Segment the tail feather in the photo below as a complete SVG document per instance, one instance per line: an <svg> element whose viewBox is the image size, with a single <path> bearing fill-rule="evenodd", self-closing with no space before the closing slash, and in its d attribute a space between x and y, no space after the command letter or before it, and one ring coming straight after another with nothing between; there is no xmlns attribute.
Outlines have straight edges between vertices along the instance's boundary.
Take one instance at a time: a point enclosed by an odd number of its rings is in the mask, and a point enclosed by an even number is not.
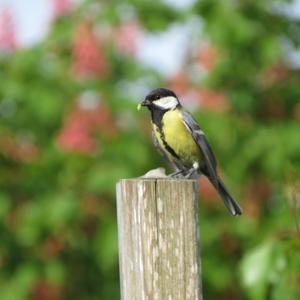
<svg viewBox="0 0 300 300"><path fill-rule="evenodd" d="M218 187L217 187L214 185L222 199L225 205L231 214L235 216L237 215L241 215L242 214L242 210L235 200L233 198L229 193L225 185L219 177L218 180ZM211 182L213 183L212 180Z"/></svg>

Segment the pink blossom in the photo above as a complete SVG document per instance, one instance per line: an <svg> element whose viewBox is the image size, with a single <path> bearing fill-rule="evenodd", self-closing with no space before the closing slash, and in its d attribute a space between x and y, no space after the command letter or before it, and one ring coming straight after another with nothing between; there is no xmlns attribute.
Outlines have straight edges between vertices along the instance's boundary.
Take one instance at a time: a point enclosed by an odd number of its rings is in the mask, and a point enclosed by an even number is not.
<svg viewBox="0 0 300 300"><path fill-rule="evenodd" d="M101 142L96 138L100 133L111 137L116 135L116 127L109 111L107 107L102 104L93 109L85 109L77 105L70 111L66 118L63 126L58 136L57 141L60 148L64 150L88 154L93 154Z"/></svg>
<svg viewBox="0 0 300 300"><path fill-rule="evenodd" d="M123 53L125 53L131 55L137 54L136 53L138 46L139 41L141 37L141 32L139 27L137 23L135 22L130 22L128 23L122 24L117 30L116 32L115 41L117 48Z"/></svg>
<svg viewBox="0 0 300 300"><path fill-rule="evenodd" d="M17 47L16 37L15 32L15 26L13 20L13 18L11 8L7 7L0 11L0 50L11 51L16 49Z"/></svg>
<svg viewBox="0 0 300 300"><path fill-rule="evenodd" d="M66 14L70 12L72 8L72 0L53 0L53 11L54 17L58 17Z"/></svg>
<svg viewBox="0 0 300 300"><path fill-rule="evenodd" d="M108 66L105 57L102 42L96 38L95 34L93 33L92 24L85 22L77 27L75 31L73 46L73 70L76 76L84 79L98 75L101 76L105 76L108 72Z"/></svg>

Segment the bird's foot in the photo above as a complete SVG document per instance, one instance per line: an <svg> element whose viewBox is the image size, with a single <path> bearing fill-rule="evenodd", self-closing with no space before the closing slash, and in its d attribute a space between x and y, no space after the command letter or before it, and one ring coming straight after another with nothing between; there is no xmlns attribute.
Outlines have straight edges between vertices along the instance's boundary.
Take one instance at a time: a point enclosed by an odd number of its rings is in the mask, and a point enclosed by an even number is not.
<svg viewBox="0 0 300 300"><path fill-rule="evenodd" d="M179 170L181 171L177 171L175 172L170 174L168 177L176 179L184 178L185 174L184 175L184 170Z"/></svg>
<svg viewBox="0 0 300 300"><path fill-rule="evenodd" d="M198 172L198 170L194 168L190 168L192 169L184 170L177 171L169 175L168 177L175 179L195 179L199 177L197 170Z"/></svg>
<svg viewBox="0 0 300 300"><path fill-rule="evenodd" d="M188 170L187 171L184 175L183 178L186 179L195 179L199 177L198 173L198 169L194 168L192 168Z"/></svg>

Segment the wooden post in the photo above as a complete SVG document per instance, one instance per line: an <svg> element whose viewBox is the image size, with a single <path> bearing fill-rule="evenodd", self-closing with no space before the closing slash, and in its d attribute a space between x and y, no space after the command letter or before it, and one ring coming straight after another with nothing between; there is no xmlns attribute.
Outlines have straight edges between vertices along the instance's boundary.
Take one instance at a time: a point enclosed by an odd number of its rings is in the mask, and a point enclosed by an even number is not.
<svg viewBox="0 0 300 300"><path fill-rule="evenodd" d="M118 218L119 252L121 295L121 300L198 300L202 300L201 285L201 274L199 248L198 207L198 186L196 181L190 180L155 179L142 179L135 179L121 180L117 185L117 208Z"/></svg>

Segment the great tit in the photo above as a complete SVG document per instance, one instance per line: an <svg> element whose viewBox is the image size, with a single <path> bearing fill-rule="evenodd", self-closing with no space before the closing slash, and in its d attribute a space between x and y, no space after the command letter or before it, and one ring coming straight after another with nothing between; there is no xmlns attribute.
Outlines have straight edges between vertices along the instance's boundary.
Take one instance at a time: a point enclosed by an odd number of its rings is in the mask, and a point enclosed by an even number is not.
<svg viewBox="0 0 300 300"><path fill-rule="evenodd" d="M174 92L165 88L159 88L150 92L145 98L143 102L138 105L140 109L142 105L150 110L151 114L154 144L169 162L172 166L175 172L170 177L191 179L192 178L198 178L203 174L208 178L217 191L232 215L238 215L242 214L242 210L230 194L222 181L217 174L217 164L216 159L203 131L190 114L186 111L183 108Z"/></svg>

